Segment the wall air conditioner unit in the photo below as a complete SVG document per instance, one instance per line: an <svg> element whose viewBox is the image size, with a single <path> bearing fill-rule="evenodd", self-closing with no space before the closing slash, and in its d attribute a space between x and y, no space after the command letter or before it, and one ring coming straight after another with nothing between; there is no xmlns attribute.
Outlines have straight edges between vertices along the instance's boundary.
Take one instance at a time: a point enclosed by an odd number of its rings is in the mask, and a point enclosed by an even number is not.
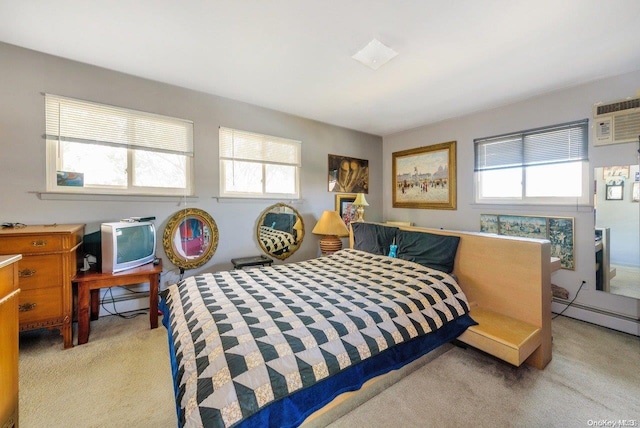
<svg viewBox="0 0 640 428"><path fill-rule="evenodd" d="M595 130L593 140L595 146L634 142L638 141L640 134L640 97L605 103L598 103L593 106L593 110Z"/></svg>

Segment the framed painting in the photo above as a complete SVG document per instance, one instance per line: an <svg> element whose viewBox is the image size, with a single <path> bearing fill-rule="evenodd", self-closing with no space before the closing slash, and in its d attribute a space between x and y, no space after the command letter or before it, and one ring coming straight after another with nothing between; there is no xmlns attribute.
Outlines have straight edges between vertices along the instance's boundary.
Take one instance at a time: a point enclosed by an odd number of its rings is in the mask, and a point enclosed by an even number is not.
<svg viewBox="0 0 640 428"><path fill-rule="evenodd" d="M539 239L547 239L547 218L543 217L508 215L500 215L498 228L501 235L523 237Z"/></svg>
<svg viewBox="0 0 640 428"><path fill-rule="evenodd" d="M353 194L336 194L335 200L336 210L347 226L348 228L352 220L355 219L356 211L356 206L352 204L355 200L357 195Z"/></svg>
<svg viewBox="0 0 640 428"><path fill-rule="evenodd" d="M570 270L575 270L574 250L574 222L573 218L565 217L548 217L548 238L551 243L551 256L554 257L560 258L562 268Z"/></svg>
<svg viewBox="0 0 640 428"><path fill-rule="evenodd" d="M561 262L561 268L571 270L575 270L574 250L574 219L571 217L553 217L517 215L480 214L480 231L484 233L496 233L502 235L541 239L548 239L551 244L551 256L559 258Z"/></svg>
<svg viewBox="0 0 640 428"><path fill-rule="evenodd" d="M368 193L369 177L368 160L347 157L329 154L328 157L328 191L340 193Z"/></svg>
<svg viewBox="0 0 640 428"><path fill-rule="evenodd" d="M480 214L480 225L481 223L480 231L484 233L490 233L497 234L499 233L498 224L498 216L493 214Z"/></svg>
<svg viewBox="0 0 640 428"><path fill-rule="evenodd" d="M613 179L618 178L624 178L628 179L630 175L630 165L624 165L622 166L613 166L603 167L603 177L605 180L613 178Z"/></svg>
<svg viewBox="0 0 640 428"><path fill-rule="evenodd" d="M607 184L606 187L606 192L605 196L606 200L623 200L623 183L619 183L621 184Z"/></svg>
<svg viewBox="0 0 640 428"><path fill-rule="evenodd" d="M403 208L447 209L456 210L456 141L449 142L392 153L392 183L393 207Z"/></svg>

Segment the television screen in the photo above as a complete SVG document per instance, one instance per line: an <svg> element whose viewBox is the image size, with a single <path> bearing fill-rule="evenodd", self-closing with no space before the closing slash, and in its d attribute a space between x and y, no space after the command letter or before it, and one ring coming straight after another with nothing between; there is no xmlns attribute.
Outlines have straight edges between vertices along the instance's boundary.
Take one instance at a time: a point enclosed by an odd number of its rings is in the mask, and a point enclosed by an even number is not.
<svg viewBox="0 0 640 428"><path fill-rule="evenodd" d="M139 266L153 261L155 257L156 233L153 223L149 222L116 222L112 223L102 223L101 228L101 237L102 271L114 273Z"/></svg>
<svg viewBox="0 0 640 428"><path fill-rule="evenodd" d="M141 227L125 227L116 229L117 251L117 263L120 264L126 263L134 260L143 259L155 253L154 249L155 240L153 227L150 225L139 226Z"/></svg>

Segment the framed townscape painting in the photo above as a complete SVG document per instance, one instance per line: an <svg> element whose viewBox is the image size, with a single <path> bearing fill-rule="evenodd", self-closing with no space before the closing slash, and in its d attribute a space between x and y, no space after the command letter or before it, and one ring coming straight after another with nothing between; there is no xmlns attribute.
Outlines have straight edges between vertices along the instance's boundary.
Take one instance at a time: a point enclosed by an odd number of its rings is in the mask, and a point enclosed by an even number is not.
<svg viewBox="0 0 640 428"><path fill-rule="evenodd" d="M355 217L356 211L356 207L352 204L355 200L357 195L353 194L337 194L335 198L336 200L336 210L347 226L348 228L350 223Z"/></svg>
<svg viewBox="0 0 640 428"><path fill-rule="evenodd" d="M368 193L369 181L369 177L368 160L340 156L328 154L328 188L329 192L347 193Z"/></svg>
<svg viewBox="0 0 640 428"><path fill-rule="evenodd" d="M408 208L447 209L456 210L456 141L449 142L392 153L392 182L393 207Z"/></svg>

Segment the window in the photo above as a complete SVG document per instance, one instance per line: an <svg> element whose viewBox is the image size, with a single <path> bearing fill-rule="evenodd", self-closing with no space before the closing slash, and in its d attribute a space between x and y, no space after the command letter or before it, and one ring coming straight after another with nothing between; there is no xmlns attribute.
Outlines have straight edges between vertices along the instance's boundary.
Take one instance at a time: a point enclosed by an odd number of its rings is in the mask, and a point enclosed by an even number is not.
<svg viewBox="0 0 640 428"><path fill-rule="evenodd" d="M588 119L580 121L499 136L474 140L475 151L476 203L570 204L588 204Z"/></svg>
<svg viewBox="0 0 640 428"><path fill-rule="evenodd" d="M220 146L219 150L220 158L220 196L233 197L266 198L299 198L299 179L301 163L301 142L299 141L264 135L221 127L219 131Z"/></svg>
<svg viewBox="0 0 640 428"><path fill-rule="evenodd" d="M132 110L47 94L45 100L47 155L47 190L55 192L80 193L171 195L192 195L193 141L193 123L189 121Z"/></svg>

